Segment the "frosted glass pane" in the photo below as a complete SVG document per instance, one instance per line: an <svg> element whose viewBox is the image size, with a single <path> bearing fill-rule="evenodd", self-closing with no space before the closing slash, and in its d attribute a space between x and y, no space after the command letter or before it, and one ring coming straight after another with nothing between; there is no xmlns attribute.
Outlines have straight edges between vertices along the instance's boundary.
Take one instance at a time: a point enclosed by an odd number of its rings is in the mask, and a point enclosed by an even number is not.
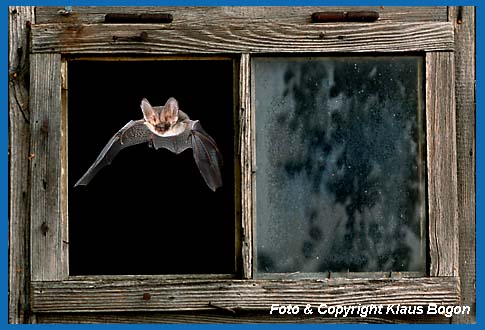
<svg viewBox="0 0 485 330"><path fill-rule="evenodd" d="M425 272L426 262L425 159L423 58L417 56L391 57L372 57L282 58L255 58L252 65L253 103L255 107L256 131L256 271L260 273L285 272L348 272L404 271Z"/></svg>

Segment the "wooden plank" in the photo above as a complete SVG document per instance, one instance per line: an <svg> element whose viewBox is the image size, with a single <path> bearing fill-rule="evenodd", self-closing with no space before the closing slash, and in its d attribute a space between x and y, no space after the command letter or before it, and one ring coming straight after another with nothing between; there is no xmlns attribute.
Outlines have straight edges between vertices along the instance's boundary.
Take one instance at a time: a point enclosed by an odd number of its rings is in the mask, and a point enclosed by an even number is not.
<svg viewBox="0 0 485 330"><path fill-rule="evenodd" d="M320 323L325 324L329 323L350 324L360 323L369 324L402 324L417 323L440 324L449 324L449 318L440 315L436 316L430 315L384 315L369 315L365 317L354 316L340 317L327 317L314 313L311 315L306 315L302 313L298 315L271 315L267 312L259 313L240 313L234 314L227 311L220 311L211 313L207 312L187 313L87 313L64 313L42 314L37 314L37 323L44 323L90 324L94 323L111 324L115 323L122 324L173 324L171 323L187 324L242 323L242 324L267 323L287 324L304 323Z"/></svg>
<svg viewBox="0 0 485 330"><path fill-rule="evenodd" d="M93 24L103 23L106 13L130 13L135 14L158 13L171 13L174 18L174 22L184 22L189 25L198 24L205 21L210 21L215 24L223 23L229 21L237 21L249 23L273 21L280 21L301 24L310 22L311 13L319 11L375 10L379 12L381 21L447 21L447 10L445 6L435 7L403 7L393 6L339 7L335 6L329 7L313 7L309 6L295 7L274 6L270 7L265 6L257 7L176 7L105 7L101 6L93 7L73 7L69 14L63 13L64 7L37 7L36 16L38 23L70 23Z"/></svg>
<svg viewBox="0 0 485 330"><path fill-rule="evenodd" d="M240 131L240 137L239 141L241 156L241 190L242 248L243 278L246 279L252 278L252 248L253 244L252 235L253 230L252 221L252 209L253 205L252 200L252 146L250 142L252 133L251 126L251 113L250 90L250 58L249 54L242 54L240 61L240 73L239 78L240 84L239 88L240 110L239 115L240 123L239 127Z"/></svg>
<svg viewBox="0 0 485 330"><path fill-rule="evenodd" d="M473 307L474 314L468 315L458 315L452 319L457 323L476 323L475 309L476 301L476 257L475 253L476 241L475 208L476 204L475 193L476 166L475 161L475 114L476 110L475 81L476 74L475 69L475 7L450 7L450 21L454 23L456 48L455 55L455 67L456 83L455 88L456 100L457 150L458 206L459 230L459 269L461 288L461 304Z"/></svg>
<svg viewBox="0 0 485 330"><path fill-rule="evenodd" d="M169 25L143 24L37 24L32 27L32 52L39 53L110 54L182 54L193 53L206 54L251 53L348 52L389 52L453 50L453 31L451 22L389 23L384 22L368 24L357 23L339 24L295 24L279 22L270 23L262 22L254 24L228 22L215 25L210 22L197 25L190 25L183 23L174 23Z"/></svg>
<svg viewBox="0 0 485 330"><path fill-rule="evenodd" d="M8 8L9 14L9 47L8 51L9 61L9 173L10 180L9 189L9 292L8 301L9 309L8 322L15 324L28 323L29 295L29 252L28 248L30 204L29 165L30 120L29 103L29 25L34 22L34 7L22 7L16 6Z"/></svg>
<svg viewBox="0 0 485 330"><path fill-rule="evenodd" d="M458 276L458 227L457 188L456 146L455 97L454 53L428 53L426 57L426 107L427 141L428 198L430 256L430 276Z"/></svg>
<svg viewBox="0 0 485 330"><path fill-rule="evenodd" d="M62 159L66 158L62 153L65 143L65 132L63 132L63 122L61 92L61 54L33 54L31 58L30 94L31 124L31 152L32 156L31 167L31 271L32 280L60 280L67 277L66 242L64 235L67 225L64 212L61 207L66 204L62 200L67 197L62 195L62 183L65 172L62 167Z"/></svg>
<svg viewBox="0 0 485 330"><path fill-rule="evenodd" d="M61 221L60 236L62 239L59 244L63 246L60 249L61 257L60 257L62 270L61 268L63 279L67 278L69 271L69 248L68 244L69 240L68 215L68 168L67 164L68 150L68 124L67 126L68 118L68 67L68 63L66 59L62 59L61 64L61 115L60 132L61 136L60 147L60 162L61 172L60 183L61 187L60 196L60 203Z"/></svg>
<svg viewBox="0 0 485 330"><path fill-rule="evenodd" d="M378 280L352 279L292 280L217 280L194 281L186 280L162 281L158 279L150 280L124 280L114 281L102 280L80 281L49 281L32 283L32 310L37 313L59 312L109 312L172 311L179 312L188 311L221 310L238 312L259 310L268 312L272 304L289 305L319 305L324 303L330 306L340 305L377 304L425 305L432 303L443 305L456 305L459 301L459 279L455 277L447 277L435 278L426 277L422 278L405 278L397 280L384 279Z"/></svg>

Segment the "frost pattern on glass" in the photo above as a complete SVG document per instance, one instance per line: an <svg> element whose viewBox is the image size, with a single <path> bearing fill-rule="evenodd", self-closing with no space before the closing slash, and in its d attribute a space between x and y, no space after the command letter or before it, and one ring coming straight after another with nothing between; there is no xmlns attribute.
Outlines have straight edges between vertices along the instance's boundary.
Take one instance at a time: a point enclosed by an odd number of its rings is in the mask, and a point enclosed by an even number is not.
<svg viewBox="0 0 485 330"><path fill-rule="evenodd" d="M409 271L424 272L426 265L425 249L426 237L424 137L422 58L417 56L395 57L282 58L254 58L252 71L256 125L256 271L260 273L285 272L348 272Z"/></svg>

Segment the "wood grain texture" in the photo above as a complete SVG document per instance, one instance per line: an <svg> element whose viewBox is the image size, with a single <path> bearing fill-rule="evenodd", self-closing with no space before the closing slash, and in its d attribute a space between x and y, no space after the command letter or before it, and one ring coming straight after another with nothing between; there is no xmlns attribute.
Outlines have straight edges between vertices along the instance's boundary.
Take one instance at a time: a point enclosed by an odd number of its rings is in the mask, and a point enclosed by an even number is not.
<svg viewBox="0 0 485 330"><path fill-rule="evenodd" d="M457 150L458 208L459 228L459 269L461 288L461 304L471 306L474 313L470 315L461 315L453 318L454 323L476 323L475 309L476 301L476 257L475 250L476 244L475 206L476 208L475 191L476 168L475 159L475 114L476 110L475 79L476 75L475 66L475 7L450 7L450 21L454 23L456 48L455 55L455 71L456 83L455 88L456 100Z"/></svg>
<svg viewBox="0 0 485 330"><path fill-rule="evenodd" d="M429 240L430 244L430 276L458 276L458 219L457 196L456 133L455 110L455 92L454 53L435 52L426 54L426 95L427 150L428 188Z"/></svg>
<svg viewBox="0 0 485 330"><path fill-rule="evenodd" d="M29 283L29 244L28 240L30 229L29 225L30 207L29 158L30 127L29 92L29 24L34 22L34 12L33 7L17 7L8 7L9 13L9 47L8 51L9 67L9 172L10 179L9 192L9 293L8 300L9 311L8 322L14 324L25 323L29 321L28 313L29 303L28 297Z"/></svg>
<svg viewBox="0 0 485 330"><path fill-rule="evenodd" d="M63 122L61 92L61 54L33 54L31 58L31 70L30 83L31 95L30 99L31 117L31 151L32 155L31 168L31 252L31 271L32 280L60 280L67 277L66 243L67 239L64 235L67 225L64 211L62 210L63 200L66 196L62 194L62 182L65 175L62 165L65 136L63 129Z"/></svg>
<svg viewBox="0 0 485 330"><path fill-rule="evenodd" d="M180 54L195 53L204 54L252 53L351 52L391 52L453 50L454 44L452 24L448 22L390 23L306 24L295 24L281 22L252 24L228 22L215 25L209 22L198 24L173 23L169 25L141 24L38 24L32 27L33 37L31 50L35 53L51 52L67 54L71 53L80 54Z"/></svg>
<svg viewBox="0 0 485 330"><path fill-rule="evenodd" d="M447 21L447 8L443 6L421 7L378 6L356 7L313 7L309 6L297 7L274 6L270 7L265 6L251 7L224 6L206 7L106 7L99 6L93 7L72 7L72 11L67 15L62 15L59 11L65 9L61 7L50 7L42 6L37 8L36 15L38 23L75 23L96 24L103 23L107 13L130 13L134 14L157 13L169 13L173 15L175 22L183 22L191 25L209 21L215 24L223 23L228 21L252 23L274 21L282 21L288 23L296 23L301 24L311 22L311 13L320 11L374 10L380 13L379 21Z"/></svg>
<svg viewBox="0 0 485 330"><path fill-rule="evenodd" d="M317 323L327 324L331 323L348 324L362 323L367 324L401 324L418 323L441 324L449 324L450 319L443 316L423 315L415 315L408 317L403 315L397 316L375 315L371 315L364 317L355 316L351 317L327 317L320 315L316 312L311 315L275 315L271 315L267 312L257 313L241 313L233 314L223 311L215 312L179 313L79 313L68 313L38 314L36 319L38 323L50 323L85 324L99 323L106 324L155 324L159 323L164 324L195 324L233 323L244 324L264 323L289 324L300 324Z"/></svg>
<svg viewBox="0 0 485 330"><path fill-rule="evenodd" d="M253 231L252 220L252 210L253 204L252 193L253 189L252 178L252 152L251 137L253 133L251 123L251 115L250 70L250 55L246 53L241 55L239 69L239 92L240 106L239 117L240 123L239 127L240 131L241 167L241 203L242 207L241 211L242 219L242 248L243 278L247 279L252 278L252 250L253 242L252 235Z"/></svg>
<svg viewBox="0 0 485 330"><path fill-rule="evenodd" d="M459 298L459 281L457 277L448 277L434 278L427 277L423 278L405 278L397 280L333 279L311 280L220 280L192 281L175 280L171 281L151 280L103 280L79 281L73 280L60 282L50 281L32 283L32 310L37 313L58 312L109 312L190 311L221 310L234 312L259 310L268 312L271 304L286 304L300 305L325 303L331 305L384 304L423 305L434 303L446 305L458 304Z"/></svg>

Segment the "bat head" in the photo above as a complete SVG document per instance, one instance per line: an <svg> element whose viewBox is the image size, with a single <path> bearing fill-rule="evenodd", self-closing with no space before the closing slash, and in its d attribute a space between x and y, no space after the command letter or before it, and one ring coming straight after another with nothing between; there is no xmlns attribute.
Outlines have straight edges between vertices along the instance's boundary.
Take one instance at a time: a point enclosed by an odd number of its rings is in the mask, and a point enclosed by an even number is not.
<svg viewBox="0 0 485 330"><path fill-rule="evenodd" d="M178 119L178 113L179 109L177 100L172 97L167 100L167 101L160 114L160 119L161 123L167 123L171 126L175 125L177 123Z"/></svg>
<svg viewBox="0 0 485 330"><path fill-rule="evenodd" d="M178 102L173 98L169 98L164 107L152 107L148 101L148 100L144 98L141 103L141 107L146 123L150 130L159 135L163 134L173 127L178 121Z"/></svg>

